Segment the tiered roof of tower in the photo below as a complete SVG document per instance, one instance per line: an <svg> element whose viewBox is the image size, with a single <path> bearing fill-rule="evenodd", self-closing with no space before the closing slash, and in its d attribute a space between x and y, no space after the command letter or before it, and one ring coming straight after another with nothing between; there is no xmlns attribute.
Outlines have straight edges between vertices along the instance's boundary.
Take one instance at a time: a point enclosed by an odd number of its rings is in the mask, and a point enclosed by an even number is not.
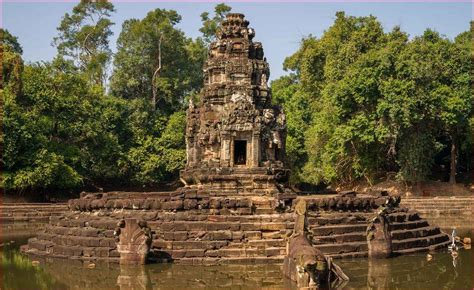
<svg viewBox="0 0 474 290"><path fill-rule="evenodd" d="M264 57L263 49L261 43L252 41L255 35L255 31L248 27L249 22L245 20L243 14L229 14L222 24L216 35L217 40L210 45L209 52L209 57L204 68L205 79L202 103L221 104L242 100L246 100L253 103L258 107L262 107L270 102L270 96L267 82L269 75L269 66Z"/></svg>

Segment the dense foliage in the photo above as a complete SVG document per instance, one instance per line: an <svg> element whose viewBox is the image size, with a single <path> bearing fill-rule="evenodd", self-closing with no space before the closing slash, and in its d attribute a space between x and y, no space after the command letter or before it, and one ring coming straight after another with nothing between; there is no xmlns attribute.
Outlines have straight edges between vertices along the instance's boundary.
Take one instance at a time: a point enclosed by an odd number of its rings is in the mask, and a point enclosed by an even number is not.
<svg viewBox="0 0 474 290"><path fill-rule="evenodd" d="M343 12L339 12L333 25L319 38L311 36L303 40L299 50L285 60L285 68L293 73L273 82L272 86L276 101L283 103L288 116L288 150L292 167L297 174L295 180L313 183L348 183L363 179L371 183L394 172L401 181L416 182L436 177L436 168L453 168L450 181L454 182L456 172L465 171L469 168L471 141L470 117L472 112L471 73L471 33L465 32L452 41L431 30L426 30L423 35L411 39L396 26L391 32L385 32L376 17L348 17Z"/></svg>
<svg viewBox="0 0 474 290"><path fill-rule="evenodd" d="M155 80L159 97L156 101L156 108L165 114L171 112L182 106L186 96L200 89L202 85L202 66L207 52L202 41L195 41L185 36L183 32L175 27L180 22L181 18L175 11L157 9L152 11L142 20L132 19L124 21L117 43L118 49L114 59L114 70L112 78L111 89L113 95L129 99L135 99L139 98L151 100L152 94L152 78L159 61L159 47L161 51L161 75Z"/></svg>
<svg viewBox="0 0 474 290"><path fill-rule="evenodd" d="M110 87L110 93L106 94L105 75L111 55L108 42L112 23L109 18L115 10L111 3L83 1L64 16L58 28L59 36L53 40L58 49L58 54L54 61L24 65L21 56L22 50L16 38L2 28L3 87L1 92L4 100L2 124L3 128L0 143L2 150L3 183L6 188L18 191L35 191L41 189L72 189L86 186L129 185L149 185L175 180L185 161L185 110L187 99L198 92L202 85L202 66L208 50L202 38L192 39L187 37L176 26L182 18L174 10L152 10L143 20L131 19L124 22L118 41L118 51L115 55ZM152 76L158 61L157 49L160 43L162 72L156 80L157 94L156 106L150 106L152 81Z"/></svg>
<svg viewBox="0 0 474 290"><path fill-rule="evenodd" d="M58 49L58 56L51 62L24 64L21 57L22 49L17 39L5 30L1 29L3 72L1 92L3 104L1 146L4 187L17 191L36 191L40 189L79 189L87 186L128 185L146 186L176 180L185 160L185 110L188 99L196 96L202 85L202 66L216 29L231 8L223 4L216 5L213 16L206 12L202 14L202 36L191 40L177 26L182 18L176 11L157 9L151 11L142 19L131 19L124 22L117 43L117 53L113 56L109 47L111 15L115 10L112 3L83 1L61 20L54 43ZM454 165L454 175L468 170L472 144L471 45L471 32L465 32L452 41L430 30L412 39L398 28L386 33L375 17L350 17L338 12L336 22L319 38L311 36L303 39L300 50L285 60L285 67L291 73L272 82L274 101L284 106L288 122L287 155L293 171L293 182L324 183L342 183L360 180L372 181L393 171L400 180L411 182L432 178L442 165L446 174ZM108 86L106 74L110 62L114 64Z"/></svg>

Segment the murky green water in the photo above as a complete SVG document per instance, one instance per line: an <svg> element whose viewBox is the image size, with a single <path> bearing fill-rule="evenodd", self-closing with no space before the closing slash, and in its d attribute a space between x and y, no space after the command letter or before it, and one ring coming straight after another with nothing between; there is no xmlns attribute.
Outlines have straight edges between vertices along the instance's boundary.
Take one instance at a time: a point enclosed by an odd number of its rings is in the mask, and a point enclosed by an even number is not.
<svg viewBox="0 0 474 290"><path fill-rule="evenodd" d="M39 265L18 252L19 245L23 244L41 225L17 225L6 231L2 225L2 243L9 243L1 248L1 289L121 289L188 289L199 288L214 289L218 288L231 289L295 289L294 285L281 275L281 265L241 265L199 266L168 264L159 264L131 267L124 267L117 264L96 263L94 268L89 268L87 263L71 260L39 260ZM358 259L336 260L351 279L341 289L473 289L473 263L472 250L462 249L455 261L447 251L435 252L429 262L425 254L421 254L378 260ZM458 228L459 236L472 236L472 230Z"/></svg>

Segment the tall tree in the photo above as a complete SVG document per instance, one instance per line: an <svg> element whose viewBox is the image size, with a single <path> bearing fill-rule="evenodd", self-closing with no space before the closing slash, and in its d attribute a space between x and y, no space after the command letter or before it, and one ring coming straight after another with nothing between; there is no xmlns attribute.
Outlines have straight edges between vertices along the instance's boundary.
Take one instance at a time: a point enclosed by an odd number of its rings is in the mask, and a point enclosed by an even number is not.
<svg viewBox="0 0 474 290"><path fill-rule="evenodd" d="M214 9L214 17L210 18L210 12L204 12L200 15L203 26L199 29L202 34L207 47L215 38L216 32L221 22L225 19L226 15L230 12L232 8L224 3L219 3L221 4L216 5Z"/></svg>
<svg viewBox="0 0 474 290"><path fill-rule="evenodd" d="M447 63L445 71L445 81L436 92L442 101L440 102L441 106L440 119L443 130L450 140L450 167L449 182L453 184L456 183L456 174L457 174L460 152L469 152L469 148L472 144L472 127L470 131L470 118L472 118L472 107L474 99L472 95L472 38L471 31L467 31L457 36L454 43L445 43L446 46L443 61Z"/></svg>
<svg viewBox="0 0 474 290"><path fill-rule="evenodd" d="M9 120L9 116L8 111L12 100L22 93L22 82L21 78L24 67L23 61L20 54L21 52L21 48L17 41L17 39L5 30L1 30L2 34L2 45L0 48L0 58L2 61L2 75L0 85L0 124L1 128L0 135L0 168L2 168L2 172L0 179L1 188L5 188L3 182L6 174L5 167L7 156L9 153L5 148L5 139L7 139L7 145L8 143L7 128Z"/></svg>
<svg viewBox="0 0 474 290"><path fill-rule="evenodd" d="M54 38L54 45L57 47L59 55L72 59L79 68L88 75L89 81L97 85L104 86L107 76L107 66L110 60L111 54L109 46L109 38L112 34L110 27L114 24L110 19L111 13L115 12L113 4L107 1L98 1L82 0L79 4L74 7L71 14L66 13L57 29L60 34Z"/></svg>
<svg viewBox="0 0 474 290"><path fill-rule="evenodd" d="M305 148L305 134L312 117L312 103L306 94L300 90L300 85L297 81L297 77L293 74L288 76L284 76L271 82L272 93L273 97L273 102L284 107L287 120L287 133L286 146L287 160L292 171L291 180L292 184L297 184L301 182L302 178L301 173L301 169L306 162L308 157Z"/></svg>
<svg viewBox="0 0 474 290"><path fill-rule="evenodd" d="M148 13L143 20L131 19L124 22L117 42L118 50L114 60L114 70L111 81L111 88L112 94L128 99L140 98L150 100L155 96L155 102L152 106L162 113L169 114L183 107L185 97L200 89L202 85L202 66L205 56L205 49L202 42L196 42L185 36L183 32L175 27L182 20L176 11L157 9Z"/></svg>

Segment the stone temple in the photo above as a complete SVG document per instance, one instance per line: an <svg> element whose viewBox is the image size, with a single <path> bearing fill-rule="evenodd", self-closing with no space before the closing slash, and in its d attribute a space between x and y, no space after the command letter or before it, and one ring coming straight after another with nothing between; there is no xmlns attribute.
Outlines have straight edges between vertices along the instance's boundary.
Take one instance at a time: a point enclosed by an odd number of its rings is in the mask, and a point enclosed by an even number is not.
<svg viewBox="0 0 474 290"><path fill-rule="evenodd" d="M169 261L194 264L243 263L282 263L287 252L287 242L295 227L294 211L297 199L305 199L307 207L304 226L310 234L308 239L312 245L326 255L336 258L378 256L386 256L432 250L444 247L449 243L449 237L438 228L431 226L417 212L398 206L396 199L382 192L371 194L348 192L326 195L299 196L286 187L289 171L285 166L285 141L286 133L285 116L280 108L272 104L271 92L268 86L269 66L264 57L262 45L252 40L256 34L242 14L229 13L218 30L216 40L210 46L208 59L204 67L205 80L199 101L191 102L187 113L186 143L187 147L187 164L180 174L184 187L170 192L112 192L82 193L80 198L69 200L69 210L62 216L51 217L48 225L25 245L22 250L39 258L71 258L81 260L101 260L131 264L140 264L150 261Z"/></svg>
<svg viewBox="0 0 474 290"><path fill-rule="evenodd" d="M279 192L275 184L285 182L289 172L284 168L286 127L285 116L279 107L272 104L271 95L267 82L270 73L268 64L265 59L261 43L252 41L255 35L254 29L248 27L249 23L242 14L229 14L218 31L214 42L210 46L208 59L204 68L204 86L199 104L195 105L191 102L188 110L186 135L187 153L187 166L181 173L182 180L189 188L202 188L218 195L234 195L251 194L271 196Z"/></svg>

